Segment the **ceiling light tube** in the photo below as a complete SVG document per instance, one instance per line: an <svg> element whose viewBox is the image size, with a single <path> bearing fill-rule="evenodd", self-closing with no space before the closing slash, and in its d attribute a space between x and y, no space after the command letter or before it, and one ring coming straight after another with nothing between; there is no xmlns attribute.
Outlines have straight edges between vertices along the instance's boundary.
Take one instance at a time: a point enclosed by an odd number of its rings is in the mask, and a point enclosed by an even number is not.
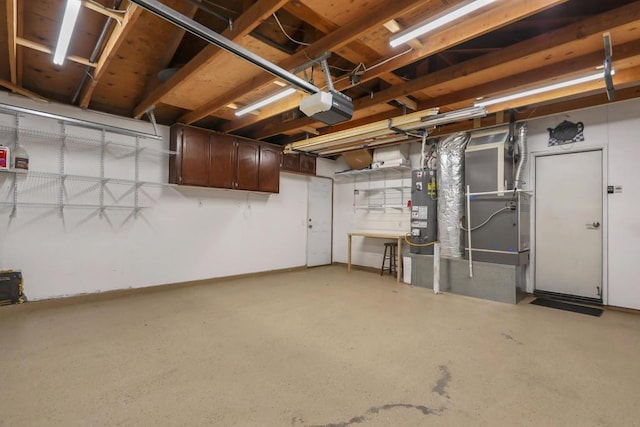
<svg viewBox="0 0 640 427"><path fill-rule="evenodd" d="M555 90L604 78L603 72L599 72L594 74L566 81L553 84L532 89L504 96L497 98L480 101L473 104L476 106L485 107L506 102L517 99L531 96ZM615 70L611 70L611 75L615 75Z"/></svg>
<svg viewBox="0 0 640 427"><path fill-rule="evenodd" d="M482 106L477 106L464 109L444 113L433 116L428 116L422 119L423 126L436 126L451 123L462 120L477 118L486 116L486 109Z"/></svg>
<svg viewBox="0 0 640 427"><path fill-rule="evenodd" d="M391 37L390 44L392 47L396 47L445 25L463 17L471 13L492 3L497 0L476 0L461 7L447 13L435 19L430 20L414 26Z"/></svg>
<svg viewBox="0 0 640 427"><path fill-rule="evenodd" d="M412 142L417 140L420 138L410 137L406 135L401 135L390 138L375 140L370 142L364 141L354 145L346 145L338 148L334 148L322 150L317 150L305 151L308 152L314 152L317 154L322 156L336 154L357 149L376 147L382 145L403 142Z"/></svg>
<svg viewBox="0 0 640 427"><path fill-rule="evenodd" d="M242 116L272 103L279 100L291 95L296 92L296 88L289 87L270 96L254 103L237 110L235 113L236 116Z"/></svg>
<svg viewBox="0 0 640 427"><path fill-rule="evenodd" d="M53 60L53 63L57 65L62 65L67 55L67 51L69 46L71 37L76 23L79 11L81 7L81 0L67 0L63 19Z"/></svg>

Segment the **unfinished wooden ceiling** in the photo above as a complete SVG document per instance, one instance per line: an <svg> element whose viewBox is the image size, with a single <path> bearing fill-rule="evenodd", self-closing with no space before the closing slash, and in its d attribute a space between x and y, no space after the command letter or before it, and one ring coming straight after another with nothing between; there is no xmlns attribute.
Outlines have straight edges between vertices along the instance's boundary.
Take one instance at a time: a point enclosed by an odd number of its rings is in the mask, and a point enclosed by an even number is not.
<svg viewBox="0 0 640 427"><path fill-rule="evenodd" d="M274 77L261 69L203 41L126 0L85 0L75 30L67 59L62 66L54 66L50 51L54 49L67 0L4 0L0 18L7 25L0 35L0 73L0 86L9 91L119 115L146 119L145 112L152 107L160 123L169 124L180 122L282 144L436 106L443 112L472 106L476 100L593 72L604 60L603 32L611 33L616 100L640 97L640 1L622 0L595 1L573 0L499 0L463 19L394 49L389 44L390 35L465 2L458 0L181 0L161 0L164 4L289 71L328 51L334 86L354 99L354 119L331 127L305 116L297 108L304 93L299 93L246 116L235 117L235 109L279 90ZM535 117L608 102L602 79L489 107L485 125L505 120L503 111L516 111L519 118ZM326 84L319 65L296 74L322 87ZM118 9L117 20L109 19L96 3L104 9Z"/></svg>

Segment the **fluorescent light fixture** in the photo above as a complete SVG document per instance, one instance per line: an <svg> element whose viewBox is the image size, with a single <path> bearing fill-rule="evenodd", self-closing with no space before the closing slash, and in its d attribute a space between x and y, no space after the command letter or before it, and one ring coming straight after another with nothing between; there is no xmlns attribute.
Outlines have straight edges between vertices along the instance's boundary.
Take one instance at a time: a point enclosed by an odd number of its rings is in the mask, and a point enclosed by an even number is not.
<svg viewBox="0 0 640 427"><path fill-rule="evenodd" d="M497 0L476 0L461 7L453 10L437 18L411 27L391 37L390 44L393 48L407 42L465 16L492 3Z"/></svg>
<svg viewBox="0 0 640 427"><path fill-rule="evenodd" d="M318 155L330 155L358 149L366 148L370 148L382 145L391 144L402 142L411 142L419 139L420 138L410 137L406 135L400 135L389 138L379 139L365 140L355 145L347 145L340 148L334 148L328 147L323 150L321 149L317 150L305 151L308 152L317 152Z"/></svg>
<svg viewBox="0 0 640 427"><path fill-rule="evenodd" d="M53 60L53 64L60 65L64 63L71 38L81 5L81 0L67 0L65 11L63 19Z"/></svg>
<svg viewBox="0 0 640 427"><path fill-rule="evenodd" d="M296 92L296 89L292 87L289 87L270 96L254 103L237 110L235 113L236 116L241 116L263 107L272 103L279 100L291 95Z"/></svg>
<svg viewBox="0 0 640 427"><path fill-rule="evenodd" d="M422 118L422 124L428 126L436 126L444 124L453 123L462 120L471 119L479 117L486 117L486 109L482 106L475 106L469 108L457 110L440 114L433 116L429 116Z"/></svg>
<svg viewBox="0 0 640 427"><path fill-rule="evenodd" d="M542 93L551 91L596 80L604 78L604 72L599 72L594 74L566 81L553 84L532 89L497 98L479 101L473 104L478 107L484 107L502 103L517 99L535 95ZM611 75L615 75L615 70L611 70Z"/></svg>

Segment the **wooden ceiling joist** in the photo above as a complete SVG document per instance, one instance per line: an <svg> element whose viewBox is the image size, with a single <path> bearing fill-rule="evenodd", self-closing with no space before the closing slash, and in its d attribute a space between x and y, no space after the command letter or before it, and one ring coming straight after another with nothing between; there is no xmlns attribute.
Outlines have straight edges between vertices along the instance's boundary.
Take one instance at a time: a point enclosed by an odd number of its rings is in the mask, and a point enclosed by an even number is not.
<svg viewBox="0 0 640 427"><path fill-rule="evenodd" d="M584 50L577 47L589 37L597 38L599 43L593 44L597 52L602 52L602 61L605 55L600 41L602 32L624 26L634 27L640 24L640 1L624 7L611 11L525 41L512 45L501 50L469 60L447 68L441 72L419 77L401 86L395 86L379 92L371 96L354 101L354 108L363 108L392 100L399 96L433 87L442 84L451 85L457 78L472 81L469 76L475 74L483 73L493 80L497 75L489 70L494 68L498 71L502 69L509 73L505 66L510 63L517 63L522 66L524 61L528 61L530 69L542 68L560 61L566 57L560 54L571 50L576 54ZM575 45L575 49L570 48Z"/></svg>
<svg viewBox="0 0 640 427"><path fill-rule="evenodd" d="M298 105L301 97L288 97L283 101L270 105L268 109L262 109L259 114L237 118L223 125L220 130L226 133L235 131L252 125L272 116L280 114ZM339 29L339 26L331 22L316 14L307 6L303 5L299 2L295 2L295 7L292 2L283 7L293 15L324 32L325 34ZM356 39L346 44L342 56L346 59L354 63L360 63L361 53L370 48L358 39ZM403 80L391 72L377 76L382 80L392 85L402 84ZM400 97L397 101L413 110L417 110L417 104L413 101L406 97Z"/></svg>
<svg viewBox="0 0 640 427"><path fill-rule="evenodd" d="M397 56L398 52L394 53L387 58L380 60L384 65L374 68L364 74L361 78L361 82L366 82L416 61L447 49L469 39L504 26L509 23L537 13L554 5L562 3L568 0L539 0L535 1L521 0L516 0L500 6L496 9L482 14L472 19L463 26L456 26L442 30L445 34L439 32L438 38L429 39L422 49L409 52L405 55ZM237 130L258 123L257 118L238 120L225 124L224 131L228 132ZM277 104L279 108L274 114L282 113L297 106L292 100L284 100ZM350 80L346 79L336 83L336 89L344 90L350 87ZM397 90L398 98L404 96L408 92ZM502 16L505 16L505 21L502 21ZM403 85L395 85L399 88ZM266 117L260 117L261 121ZM383 25L390 22L386 21Z"/></svg>
<svg viewBox="0 0 640 427"><path fill-rule="evenodd" d="M315 28L324 34L328 34L339 29L338 25L330 21L314 11L309 7L303 4L299 1L290 2L283 7L284 10ZM378 58L380 54L358 39L355 39L344 46L342 56L353 63L358 64L361 62L367 62L368 57ZM378 77L390 84L398 84L402 82L400 78L389 72Z"/></svg>
<svg viewBox="0 0 640 427"><path fill-rule="evenodd" d="M354 101L354 109L361 109L388 102L401 96L442 85L450 86L457 79L464 80L469 86L477 86L495 79L491 69L507 71L504 65L512 62L521 64L525 60L530 62L530 69L538 69L560 61L565 56L558 56L564 49L575 45L575 49L567 49L580 52L579 44L583 43L587 37L596 37L600 40L602 31L623 27L627 31L640 25L640 1L639 1L551 32L510 46L501 50L466 61L438 72L419 77L402 85L390 87L382 91L374 93L372 97L365 97ZM259 139L294 130L298 126L308 126L313 123L307 117L282 124L266 124L259 132L255 132L251 136ZM484 73L486 80L473 79L473 74ZM596 48L600 53L601 44L597 44Z"/></svg>
<svg viewBox="0 0 640 427"><path fill-rule="evenodd" d="M371 26L381 25L393 17L407 13L418 6L421 1L413 0L397 0L389 4L384 4L363 15L349 25L344 26L328 34L309 46L277 64L282 68L291 69L305 63L311 58L318 57L327 51L334 50L347 44L369 31ZM206 116L227 104L258 88L270 83L275 79L269 73L263 73L258 77L239 85L233 90L221 95L206 103L201 107L181 117L179 121L186 123L192 123Z"/></svg>
<svg viewBox="0 0 640 427"><path fill-rule="evenodd" d="M574 98L573 99L533 106L529 108L523 109L517 113L516 120L520 122L559 114L598 106L610 103L605 92L601 92ZM470 131L475 128L475 124L468 122L460 122L453 124L447 125L436 128L430 135L432 137L438 137L457 132ZM640 97L640 85L616 90L616 100L611 103L616 103ZM481 120L481 127L490 127L501 124L496 115L491 114Z"/></svg>
<svg viewBox="0 0 640 427"><path fill-rule="evenodd" d="M568 79L571 76L578 77L596 72L595 66L601 63L603 56L602 52L594 52L583 56L556 63L551 67L544 67L485 83L441 96L420 104L420 108L427 108L433 106L436 102L440 105L453 105L465 102L469 102L489 94L493 97L498 97L508 93L529 89L533 86L538 87ZM617 72L637 66L640 62L640 43L630 42L616 47L616 58L614 65ZM491 112L514 107L503 104L501 106L488 108Z"/></svg>
<svg viewBox="0 0 640 427"><path fill-rule="evenodd" d="M12 85L17 85L17 64L16 60L17 54L17 0L7 0L6 6L7 8L7 20L8 42L10 77Z"/></svg>
<svg viewBox="0 0 640 427"><path fill-rule="evenodd" d="M122 20L121 24L116 26L110 36L104 48L95 68L92 78L88 80L86 85L82 90L80 98L80 107L84 108L88 107L95 88L104 74L109 65L114 58L118 49L125 39L137 20L142 15L142 9L135 4L131 4L127 10Z"/></svg>
<svg viewBox="0 0 640 427"><path fill-rule="evenodd" d="M166 82L152 91L143 100L134 110L134 117L139 118L151 107L162 101L165 96L170 92L174 90L186 79L197 74L199 70L211 63L226 52L212 45L208 45ZM244 13L234 22L233 30L228 29L223 32L222 36L236 42L243 38L284 5L289 0L258 0ZM224 105L234 100L222 104Z"/></svg>
<svg viewBox="0 0 640 427"><path fill-rule="evenodd" d="M566 2L567 0L512 0L508 2L496 3L495 7L464 20L464 25L453 25L442 29L433 34L421 37L421 41L424 47L423 49L415 50L394 60L389 61L373 71L362 76L362 81L365 82L376 77L380 73L389 72L448 49L469 40L508 25L529 16L533 15L549 8Z"/></svg>
<svg viewBox="0 0 640 427"><path fill-rule="evenodd" d="M164 48L164 50L158 61L152 76L157 76L160 71L167 68L169 65L185 35L185 30L175 27L172 34ZM153 89L159 85L159 81L154 78L150 78L147 83L142 97L145 98ZM198 9L198 5L189 3L186 7L188 8L184 11L184 15L192 19L197 11Z"/></svg>
<svg viewBox="0 0 640 427"><path fill-rule="evenodd" d="M15 93L19 94L34 100L39 101L48 102L48 99L45 98L31 91L25 89L16 85L11 82L4 79L0 79L0 86L4 87L10 90Z"/></svg>
<svg viewBox="0 0 640 427"><path fill-rule="evenodd" d="M82 0L82 5L86 8L102 14L115 20L119 23L123 23L123 13L116 11L112 9L109 9L96 2L92 0Z"/></svg>
<svg viewBox="0 0 640 427"><path fill-rule="evenodd" d="M39 51L45 53L53 55L54 51L53 49L40 43L25 39L21 37L16 37L16 44L25 47ZM81 57L74 55L67 55L66 59L87 66L94 67L98 64L92 63L89 59Z"/></svg>

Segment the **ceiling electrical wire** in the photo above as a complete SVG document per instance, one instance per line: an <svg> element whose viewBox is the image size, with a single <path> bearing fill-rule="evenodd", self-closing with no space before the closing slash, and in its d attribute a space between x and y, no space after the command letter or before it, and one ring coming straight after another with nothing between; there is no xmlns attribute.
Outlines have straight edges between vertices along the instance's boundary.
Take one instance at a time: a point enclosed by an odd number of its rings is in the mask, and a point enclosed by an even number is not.
<svg viewBox="0 0 640 427"><path fill-rule="evenodd" d="M307 43L296 40L290 36L289 35L285 30L283 26L277 16L275 12L272 14L276 22L284 35L291 41L300 45L305 46L310 46L310 43Z"/></svg>
<svg viewBox="0 0 640 427"><path fill-rule="evenodd" d="M368 67L362 62L357 65L354 69L349 72L349 74L342 77L334 81L334 84L345 80L352 79L353 76L362 76L367 72L381 66L402 56L413 51L413 47L408 49L393 56L385 59L379 62ZM352 87L357 86L358 83L353 84L349 85Z"/></svg>

